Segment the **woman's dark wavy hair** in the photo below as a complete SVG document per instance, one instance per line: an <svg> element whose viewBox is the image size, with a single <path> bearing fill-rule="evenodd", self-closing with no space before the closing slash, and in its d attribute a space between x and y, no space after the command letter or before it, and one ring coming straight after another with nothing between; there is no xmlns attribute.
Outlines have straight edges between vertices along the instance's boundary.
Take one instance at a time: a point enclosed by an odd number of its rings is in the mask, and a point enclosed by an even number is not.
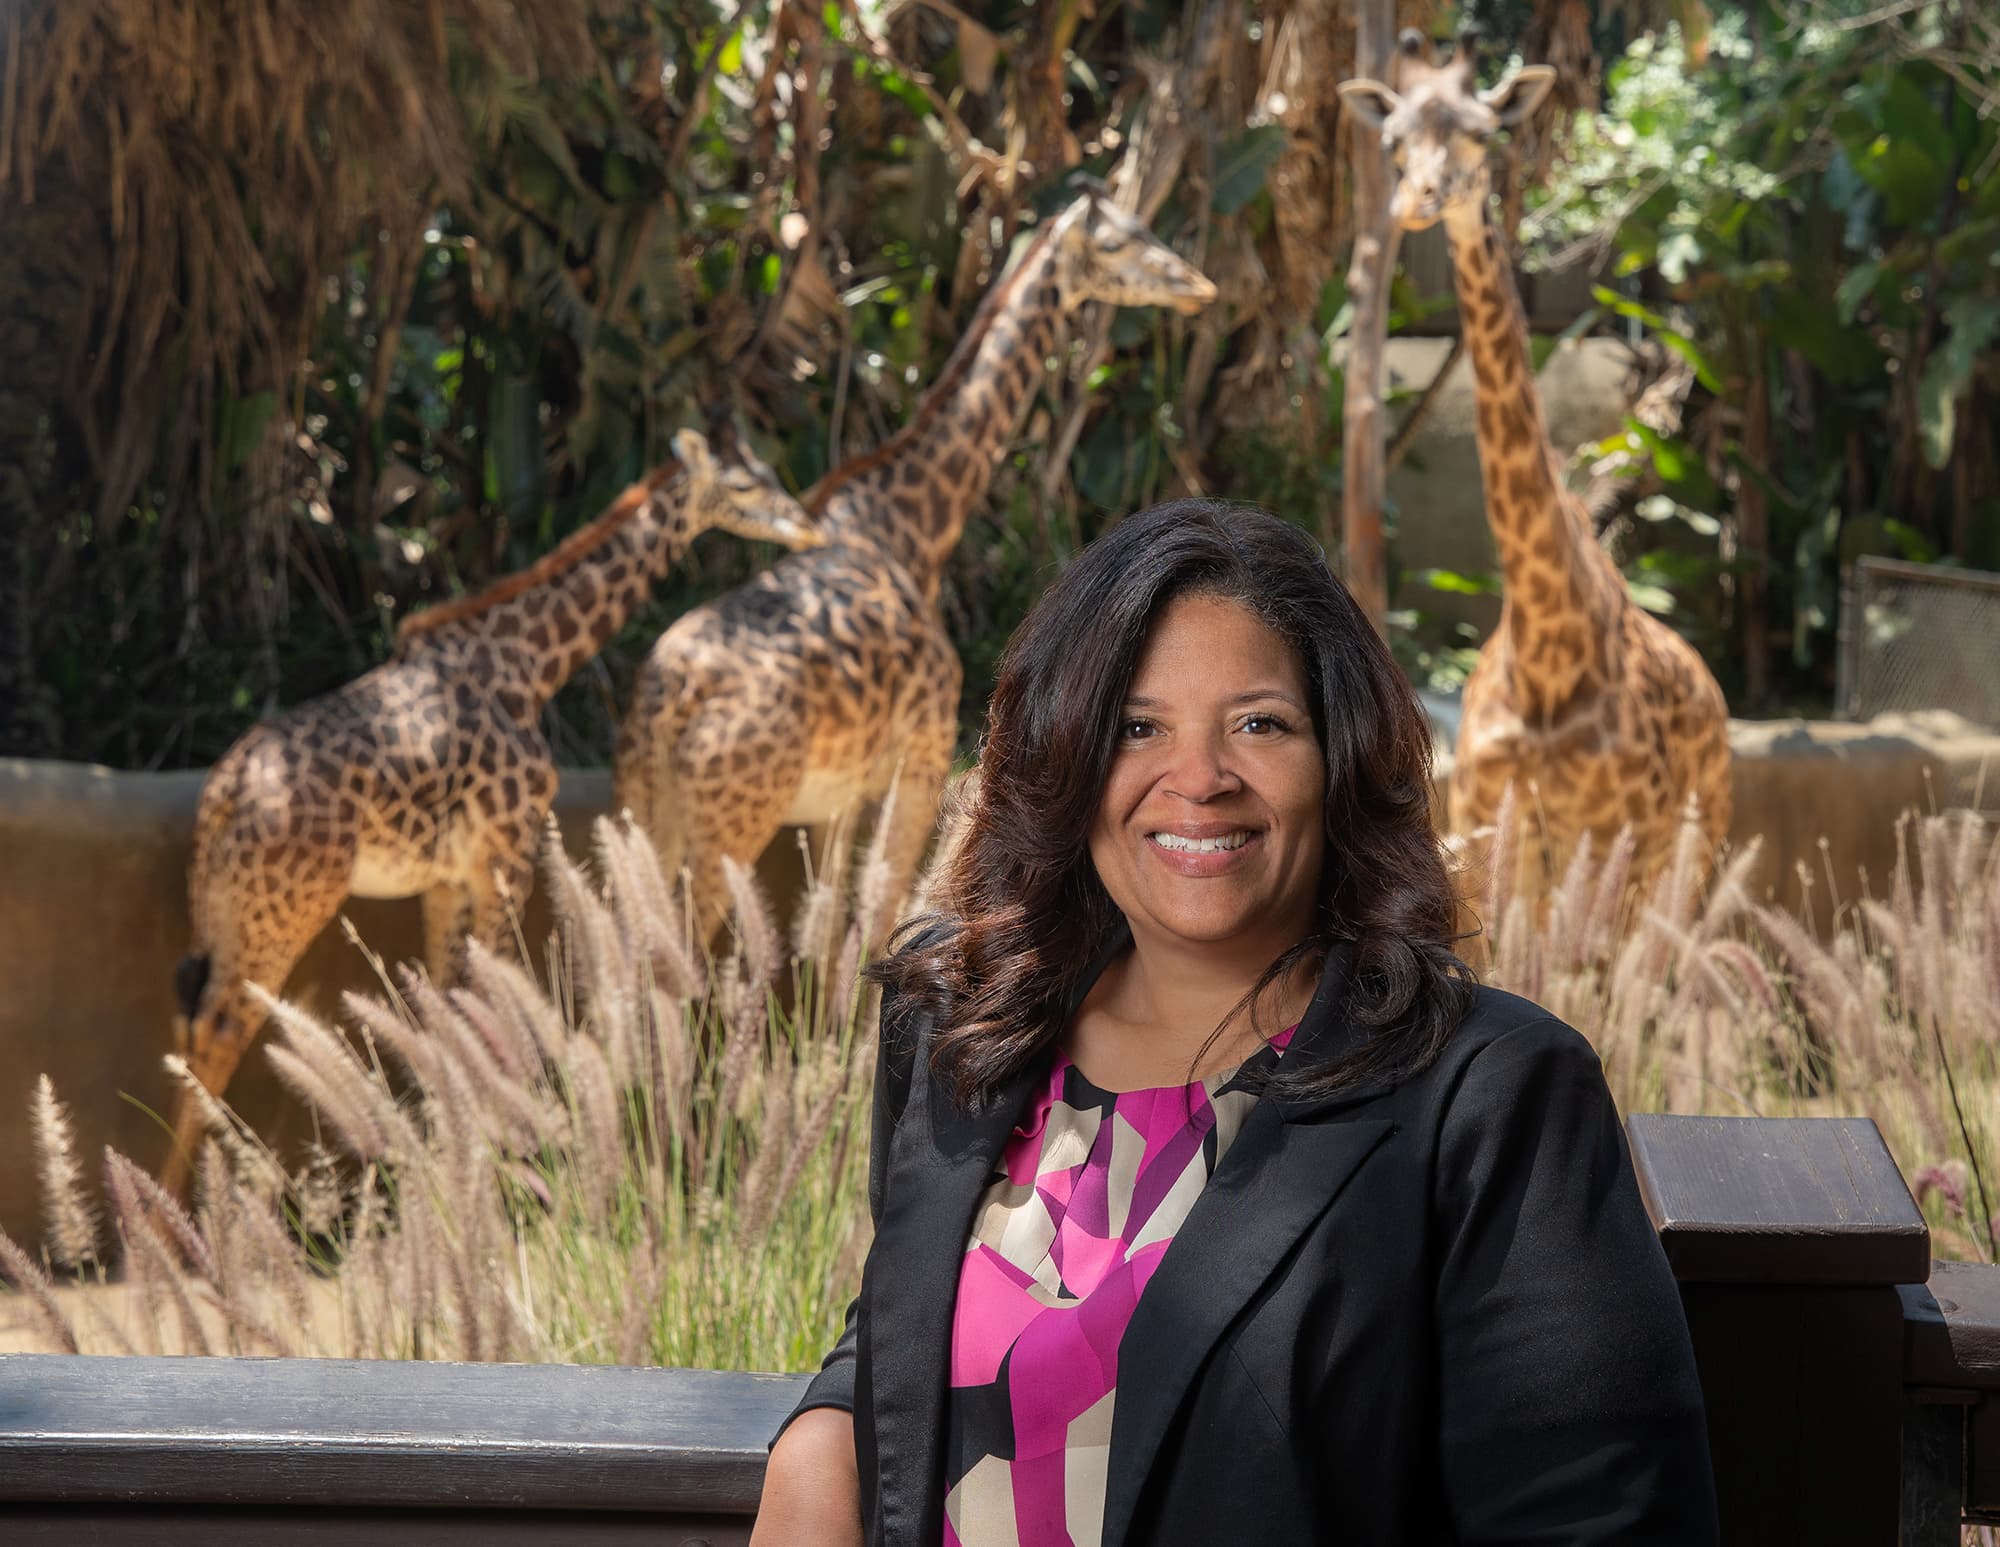
<svg viewBox="0 0 2000 1547"><path fill-rule="evenodd" d="M1320 1094L1417 1073L1436 1058L1471 1003L1470 975L1453 952L1454 896L1430 813L1431 736L1419 701L1382 642L1309 535L1261 509L1209 500L1178 500L1133 515L1090 544L1040 598L1005 648L988 714L976 792L934 890L942 911L909 921L899 950L873 970L905 1005L932 1013L931 1066L962 1106L982 1100L1059 1035L1070 995L1122 921L1090 862L1087 847L1134 667L1150 626L1172 600L1193 594L1237 601L1293 645L1305 668L1315 731L1326 760L1326 855L1317 932L1272 965L1265 983L1344 942L1353 948L1347 1015L1373 1031L1344 1056L1285 1084L1300 1094Z"/></svg>

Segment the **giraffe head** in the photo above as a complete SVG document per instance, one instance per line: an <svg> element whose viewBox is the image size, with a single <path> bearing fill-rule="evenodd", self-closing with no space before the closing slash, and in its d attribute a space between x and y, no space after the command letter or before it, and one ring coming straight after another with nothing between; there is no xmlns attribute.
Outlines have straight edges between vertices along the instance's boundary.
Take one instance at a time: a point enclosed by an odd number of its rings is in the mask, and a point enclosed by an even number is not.
<svg viewBox="0 0 2000 1547"><path fill-rule="evenodd" d="M1555 70L1542 64L1519 68L1485 91L1477 88L1472 50L1462 47L1444 64L1433 64L1423 56L1422 39L1406 32L1399 59L1400 93L1371 78L1350 79L1338 88L1343 103L1363 128L1378 132L1395 163L1396 177L1390 200L1390 218L1406 230L1421 230L1453 214L1484 219L1489 187L1487 142L1496 130L1520 123L1540 104L1554 82Z"/></svg>
<svg viewBox="0 0 2000 1547"><path fill-rule="evenodd" d="M1058 215L1058 261L1064 289L1075 299L1104 301L1116 306L1162 306L1186 316L1198 312L1214 300L1218 292L1213 282L1159 239L1141 220L1117 208L1103 191L1091 189Z"/></svg>
<svg viewBox="0 0 2000 1547"><path fill-rule="evenodd" d="M690 537L714 526L746 538L774 541L793 549L815 547L826 540L797 502L785 490L774 471L738 440L729 460L718 457L703 434L690 428L675 433L671 444L684 473L684 499Z"/></svg>

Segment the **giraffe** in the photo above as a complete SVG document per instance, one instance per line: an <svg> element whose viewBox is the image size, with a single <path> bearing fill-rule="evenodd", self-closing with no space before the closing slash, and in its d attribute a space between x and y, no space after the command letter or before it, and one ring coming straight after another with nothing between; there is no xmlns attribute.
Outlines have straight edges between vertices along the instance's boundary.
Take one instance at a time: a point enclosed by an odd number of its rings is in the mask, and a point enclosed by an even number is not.
<svg viewBox="0 0 2000 1547"><path fill-rule="evenodd" d="M440 983L458 975L467 939L500 946L514 905L524 899L558 779L538 718L554 693L610 639L700 532L712 526L801 548L820 540L773 473L743 452L739 462L721 463L697 431L681 431L673 440L677 459L623 492L607 511L532 565L476 594L426 609L402 621L392 658L350 683L248 730L211 770L199 798L190 875L193 948L177 969L177 1044L201 1083L219 1096L266 1018L249 984L279 993L301 954L349 897L421 897L427 965ZM182 1093L165 1179L180 1188L202 1120L190 1093Z"/></svg>
<svg viewBox="0 0 2000 1547"><path fill-rule="evenodd" d="M787 556L769 571L681 618L660 638L640 672L615 759L614 796L652 834L670 875L686 870L691 915L709 940L722 920L722 860L752 863L784 825L823 825L858 803L896 798L882 807L889 897L901 898L922 856L955 747L961 667L936 605L944 566L1012 442L1055 352L1063 317L1086 301L1197 312L1216 295L1212 283L1097 190L1077 198L1042 228L983 302L960 344L906 427L873 450L830 472L803 498L827 545Z"/></svg>
<svg viewBox="0 0 2000 1547"><path fill-rule="evenodd" d="M1456 292L1474 371L1478 446L1487 512L1503 571L1501 618L1466 684L1448 804L1448 828L1460 839L1496 823L1508 787L1515 791L1519 836L1535 840L1518 851L1541 860L1524 868L1523 887L1531 897L1567 864L1585 834L1600 857L1624 827L1632 829L1634 879L1645 883L1668 862L1687 802L1694 798L1711 851L1726 833L1732 808L1727 710L1720 687L1693 647L1637 605L1564 480L1536 386L1527 330L1501 234L1489 216L1488 139L1496 129L1521 122L1546 95L1555 74L1548 66L1524 66L1487 91L1477 91L1469 49L1436 66L1422 57L1421 40L1406 34L1401 53L1400 93L1368 78L1345 82L1339 94L1361 124L1380 133L1397 167L1389 215L1412 232L1443 220L1453 260Z"/></svg>

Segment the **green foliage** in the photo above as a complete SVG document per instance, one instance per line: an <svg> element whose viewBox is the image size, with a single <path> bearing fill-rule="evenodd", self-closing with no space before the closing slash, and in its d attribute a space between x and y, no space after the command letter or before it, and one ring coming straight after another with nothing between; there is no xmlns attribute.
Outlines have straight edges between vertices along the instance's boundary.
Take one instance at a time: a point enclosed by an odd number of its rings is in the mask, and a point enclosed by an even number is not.
<svg viewBox="0 0 2000 1547"><path fill-rule="evenodd" d="M1598 231L1611 239L1617 288L1598 289L1599 305L1636 323L1695 368L1702 393L1685 436L1660 437L1635 424L1627 430L1677 510L1698 513L1712 543L1711 574L1765 577L1773 620L1790 623L1791 693L1822 694L1831 684L1839 566L1866 552L1973 557L1996 487L1992 349L2000 324L2000 130L1990 110L2000 79L1990 33L1957 5L1905 15L1829 0L1793 15L1759 5L1718 10L1704 65L1689 64L1674 35L1636 40L1608 73L1606 111L1577 125L1573 157L1533 218L1539 242L1557 246ZM1742 548L1739 515L1747 490L1768 507L1767 544ZM1741 613L1733 619L1732 674L1745 670L1741 630L1757 626Z"/></svg>
<svg viewBox="0 0 2000 1547"><path fill-rule="evenodd" d="M1064 43L1012 0L965 7L965 18L717 0L614 0L589 7L590 67L530 81L454 39L447 81L474 165L460 186L409 204L401 223L366 225L333 272L281 277L300 298L295 371L279 381L252 369L221 395L205 447L213 497L198 497L163 458L116 520L88 518L99 475L77 425L53 411L54 469L21 562L38 605L20 646L40 695L30 714L0 717L0 750L155 767L213 760L257 715L327 690L384 657L399 617L528 564L601 511L623 485L665 460L674 430L730 417L796 490L893 432L911 413L1010 252L1089 175L1106 176L1152 110L1134 49L1173 61L1179 15L1153 5L1116 8ZM1226 348L1190 402L1179 322L1132 311L1119 315L1087 385L1081 426L1059 441L1069 402L1048 402L968 539L946 598L969 663L968 716L977 715L996 648L1054 564L1116 516L1182 485L1180 467L1245 467L1254 461L1217 413ZM1288 132L1231 92L1232 109L1200 109L1183 181L1206 199L1170 198L1154 223L1163 234L1212 255L1271 241L1272 181ZM552 708L547 727L561 761L603 762L628 673L671 618L753 573L772 553L712 537ZM1319 468L1287 485L1294 516L1317 524L1329 484ZM1059 46L1067 97L1051 119L1038 51ZM1034 174L1018 184L996 171L1025 122Z"/></svg>

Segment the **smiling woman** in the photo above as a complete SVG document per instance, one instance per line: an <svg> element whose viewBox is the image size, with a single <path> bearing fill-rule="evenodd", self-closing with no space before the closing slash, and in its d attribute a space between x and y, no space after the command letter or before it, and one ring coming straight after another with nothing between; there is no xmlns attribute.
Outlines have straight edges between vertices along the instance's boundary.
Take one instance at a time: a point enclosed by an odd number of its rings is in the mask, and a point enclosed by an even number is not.
<svg viewBox="0 0 2000 1547"><path fill-rule="evenodd" d="M1414 694L1309 537L1257 509L1183 501L1134 516L1094 543L1046 593L1009 645L991 706L978 793L926 916L877 972L885 987L870 1187L877 1234L847 1330L773 1449L756 1541L1091 1547L1231 1541L1452 1542L1711 1542L1717 1534L1698 1389L1679 1300L1636 1190L1604 1076L1584 1039L1530 1003L1475 986L1452 950L1453 895L1429 812L1427 730Z"/></svg>

